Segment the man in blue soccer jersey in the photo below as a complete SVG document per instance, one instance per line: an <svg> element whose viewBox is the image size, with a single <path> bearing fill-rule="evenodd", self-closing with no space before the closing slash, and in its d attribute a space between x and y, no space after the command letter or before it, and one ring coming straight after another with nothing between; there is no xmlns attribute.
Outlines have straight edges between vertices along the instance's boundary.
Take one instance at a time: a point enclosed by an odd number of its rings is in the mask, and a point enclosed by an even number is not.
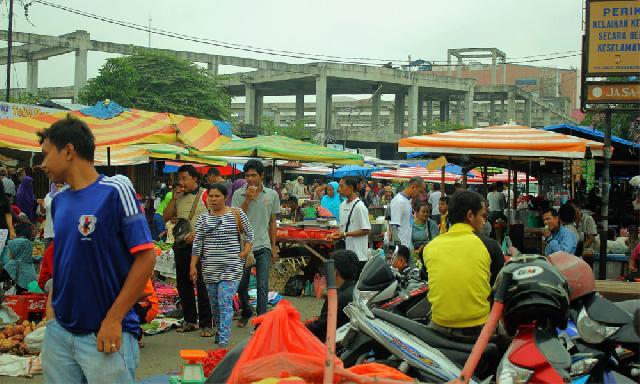
<svg viewBox="0 0 640 384"><path fill-rule="evenodd" d="M155 261L151 234L142 209L136 201L134 189L129 179L123 176L108 177L98 174L93 164L95 145L94 137L84 122L69 117L55 123L49 128L38 133L44 157L41 167L50 179L70 186L55 196L51 207L56 235L53 268L53 285L47 305L47 326L42 349L42 361L45 383L111 382L116 383L135 382L135 370L138 364L138 338L141 332L138 317L132 308L142 294L145 285L151 275Z"/></svg>

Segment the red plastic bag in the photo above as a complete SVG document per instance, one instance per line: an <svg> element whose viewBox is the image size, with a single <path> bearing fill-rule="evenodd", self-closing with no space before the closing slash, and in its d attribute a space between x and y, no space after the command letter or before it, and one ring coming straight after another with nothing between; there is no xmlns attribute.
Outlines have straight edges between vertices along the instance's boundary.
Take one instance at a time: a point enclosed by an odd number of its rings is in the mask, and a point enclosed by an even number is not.
<svg viewBox="0 0 640 384"><path fill-rule="evenodd" d="M318 299L322 298L326 290L326 280L325 276L319 273L316 273L314 277L314 291L315 295Z"/></svg>
<svg viewBox="0 0 640 384"><path fill-rule="evenodd" d="M274 377L301 376L295 373L299 370L309 365L302 366L302 362L311 360L319 363L318 370L323 371L325 354L326 349L324 344L307 329L300 320L300 313L286 300L281 300L276 306L274 310L252 320L252 324L260 324L260 325L240 356L229 378L228 383L242 383L251 382L247 377L257 378ZM297 358L287 360L279 359L276 354L284 352ZM257 360L267 357L273 359L262 364L258 368L256 364ZM335 358L336 367L342 367L341 361Z"/></svg>

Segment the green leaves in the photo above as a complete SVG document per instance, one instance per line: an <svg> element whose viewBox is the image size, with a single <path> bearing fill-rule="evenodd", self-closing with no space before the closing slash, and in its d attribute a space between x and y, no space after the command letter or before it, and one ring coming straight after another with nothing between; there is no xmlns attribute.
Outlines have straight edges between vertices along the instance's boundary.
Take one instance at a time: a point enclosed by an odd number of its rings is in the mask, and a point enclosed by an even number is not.
<svg viewBox="0 0 640 384"><path fill-rule="evenodd" d="M101 68L98 77L90 80L80 93L80 102L90 104L109 98L126 107L158 112L167 112L208 119L228 120L230 111L230 98L219 83L219 78L209 74L207 70L195 64L164 53L143 50L133 55L108 59L106 64Z"/></svg>

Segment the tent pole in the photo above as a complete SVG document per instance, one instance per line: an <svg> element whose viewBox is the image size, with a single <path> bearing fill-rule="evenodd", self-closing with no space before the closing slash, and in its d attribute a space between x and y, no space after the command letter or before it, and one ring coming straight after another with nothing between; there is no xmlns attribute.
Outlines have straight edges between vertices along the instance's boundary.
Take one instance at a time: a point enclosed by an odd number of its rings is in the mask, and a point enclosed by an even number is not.
<svg viewBox="0 0 640 384"><path fill-rule="evenodd" d="M271 186L268 187L273 187L275 184L276 166L276 159L274 159L272 160L273 164L272 181Z"/></svg>
<svg viewBox="0 0 640 384"><path fill-rule="evenodd" d="M445 169L446 165L441 167L441 191L443 196L446 196L445 189Z"/></svg>
<svg viewBox="0 0 640 384"><path fill-rule="evenodd" d="M484 195L487 196L489 192L488 191L488 166L485 165L483 168L482 176L483 180L484 191Z"/></svg>
<svg viewBox="0 0 640 384"><path fill-rule="evenodd" d="M608 230L609 193L610 179L609 169L610 165L610 151L611 141L612 119L612 111L608 108L605 112L605 128L603 154L602 188L601 187L602 202L601 221L600 246L599 255L600 253L599 266L599 274L598 278L601 280L606 280L606 258L607 252Z"/></svg>
<svg viewBox="0 0 640 384"><path fill-rule="evenodd" d="M111 169L111 149L108 145L107 150L107 166L109 170L110 173Z"/></svg>
<svg viewBox="0 0 640 384"><path fill-rule="evenodd" d="M509 201L511 190L510 185L511 187L511 175L512 159L510 156L508 159L507 181L507 228L506 232L508 237L510 235L511 213L511 205Z"/></svg>
<svg viewBox="0 0 640 384"><path fill-rule="evenodd" d="M466 189L467 189L468 185L467 184L468 179L467 181L468 176L467 175L468 169L466 168L462 168L462 172L463 172L462 178L463 188Z"/></svg>
<svg viewBox="0 0 640 384"><path fill-rule="evenodd" d="M531 161L529 161L528 164L528 170L526 173L526 181L525 190L525 194L528 195L530 194L530 181L531 165Z"/></svg>

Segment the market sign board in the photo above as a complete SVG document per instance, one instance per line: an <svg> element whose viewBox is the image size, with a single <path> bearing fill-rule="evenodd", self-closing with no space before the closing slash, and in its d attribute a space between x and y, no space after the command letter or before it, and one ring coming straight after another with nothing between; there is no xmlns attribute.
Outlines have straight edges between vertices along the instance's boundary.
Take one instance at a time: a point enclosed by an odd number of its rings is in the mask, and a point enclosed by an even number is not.
<svg viewBox="0 0 640 384"><path fill-rule="evenodd" d="M613 104L620 103L640 103L640 83L592 83L587 84L586 101L588 103L609 103Z"/></svg>
<svg viewBox="0 0 640 384"><path fill-rule="evenodd" d="M586 35L586 47L582 49L585 55L586 77L602 76L637 75L640 71L640 0L587 0Z"/></svg>

